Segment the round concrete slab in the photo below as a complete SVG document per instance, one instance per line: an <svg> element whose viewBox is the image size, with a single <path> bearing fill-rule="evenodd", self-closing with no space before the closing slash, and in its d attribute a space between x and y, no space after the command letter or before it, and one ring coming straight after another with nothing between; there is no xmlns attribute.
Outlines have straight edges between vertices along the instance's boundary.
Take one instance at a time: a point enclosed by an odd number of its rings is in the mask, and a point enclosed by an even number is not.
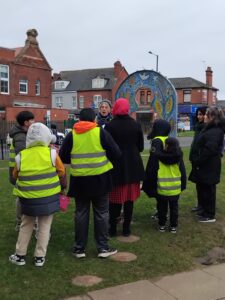
<svg viewBox="0 0 225 300"><path fill-rule="evenodd" d="M89 287L87 286L91 286L99 283L102 281L102 278L96 276L88 275L84 275L82 276L78 276L72 279L72 283L75 285Z"/></svg>
<svg viewBox="0 0 225 300"><path fill-rule="evenodd" d="M72 297L74 296L67 298L62 299L64 300L89 300L91 299L87 296L86 295L82 296L76 296Z"/></svg>
<svg viewBox="0 0 225 300"><path fill-rule="evenodd" d="M118 236L117 239L119 241L127 243L131 243L136 242L140 240L140 237L133 235L131 235L127 237L123 236Z"/></svg>
<svg viewBox="0 0 225 300"><path fill-rule="evenodd" d="M117 261L124 262L128 262L133 261L137 259L137 256L135 254L128 252L119 252L115 254L110 257L110 259Z"/></svg>

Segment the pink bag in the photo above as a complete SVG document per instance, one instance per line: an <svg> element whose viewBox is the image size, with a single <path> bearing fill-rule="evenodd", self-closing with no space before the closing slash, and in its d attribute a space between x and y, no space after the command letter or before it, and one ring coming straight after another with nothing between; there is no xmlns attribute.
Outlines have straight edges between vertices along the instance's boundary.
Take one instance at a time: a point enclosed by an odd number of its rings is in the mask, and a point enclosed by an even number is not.
<svg viewBox="0 0 225 300"><path fill-rule="evenodd" d="M70 197L69 197L65 195L60 194L60 210L65 212L67 210L69 202L70 202Z"/></svg>

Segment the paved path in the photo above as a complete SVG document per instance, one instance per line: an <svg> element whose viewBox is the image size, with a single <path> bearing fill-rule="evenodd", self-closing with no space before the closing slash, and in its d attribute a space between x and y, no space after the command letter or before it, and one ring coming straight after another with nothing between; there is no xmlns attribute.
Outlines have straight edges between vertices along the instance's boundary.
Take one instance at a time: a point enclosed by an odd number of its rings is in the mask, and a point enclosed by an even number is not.
<svg viewBox="0 0 225 300"><path fill-rule="evenodd" d="M162 277L161 279L154 280L142 280L135 282L90 292L85 296L70 298L72 299L109 300L183 300L220 300L225 299L225 264L213 265L215 266L206 267L188 272L179 273L174 275Z"/></svg>
<svg viewBox="0 0 225 300"><path fill-rule="evenodd" d="M190 146L193 139L193 137L178 137L179 142L181 147L188 147ZM150 148L150 143L148 139L147 141L147 137L145 134L144 139L144 149L146 149L146 150Z"/></svg>

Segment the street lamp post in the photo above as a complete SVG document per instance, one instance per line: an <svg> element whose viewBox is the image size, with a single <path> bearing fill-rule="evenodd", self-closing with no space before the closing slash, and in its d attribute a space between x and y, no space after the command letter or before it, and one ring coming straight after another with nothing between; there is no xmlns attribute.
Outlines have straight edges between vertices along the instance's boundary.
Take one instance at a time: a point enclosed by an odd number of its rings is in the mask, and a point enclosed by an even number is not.
<svg viewBox="0 0 225 300"><path fill-rule="evenodd" d="M158 73L158 59L159 55L156 54L151 51L148 52L148 53L153 55L156 56L156 70Z"/></svg>

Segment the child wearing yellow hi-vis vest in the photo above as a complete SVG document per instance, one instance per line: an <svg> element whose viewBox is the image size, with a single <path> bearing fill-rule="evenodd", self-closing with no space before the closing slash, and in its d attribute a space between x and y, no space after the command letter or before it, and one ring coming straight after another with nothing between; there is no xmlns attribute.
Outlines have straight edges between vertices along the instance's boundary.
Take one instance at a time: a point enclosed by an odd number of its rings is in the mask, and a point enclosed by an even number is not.
<svg viewBox="0 0 225 300"><path fill-rule="evenodd" d="M26 149L22 150L15 158L16 165L13 172L14 177L17 179L13 192L14 195L18 196L21 204L22 216L22 221L16 245L16 249L15 253L9 257L9 261L20 266L25 265L25 261L28 245L32 235L34 223L36 218L38 219L39 230L34 255L34 264L39 267L44 265L50 234L50 230L53 218L53 214L58 211L60 207L59 202L59 198L61 191L66 186L61 186L59 178L65 174L65 168L55 149L49 147L53 137L48 127L41 123L33 123L28 130L26 138Z"/></svg>
<svg viewBox="0 0 225 300"><path fill-rule="evenodd" d="M169 205L170 215L170 224L169 229L171 233L176 233L178 224L178 202L180 194L186 187L186 173L184 164L182 159L183 154L179 146L179 143L177 139L172 137L162 140L164 144L164 149L155 153L157 160L148 167L152 170L148 170L151 174L151 183L149 180L150 187L155 195L157 202L158 216L159 232L165 232L166 226L168 207ZM149 178L145 178L146 183Z"/></svg>

